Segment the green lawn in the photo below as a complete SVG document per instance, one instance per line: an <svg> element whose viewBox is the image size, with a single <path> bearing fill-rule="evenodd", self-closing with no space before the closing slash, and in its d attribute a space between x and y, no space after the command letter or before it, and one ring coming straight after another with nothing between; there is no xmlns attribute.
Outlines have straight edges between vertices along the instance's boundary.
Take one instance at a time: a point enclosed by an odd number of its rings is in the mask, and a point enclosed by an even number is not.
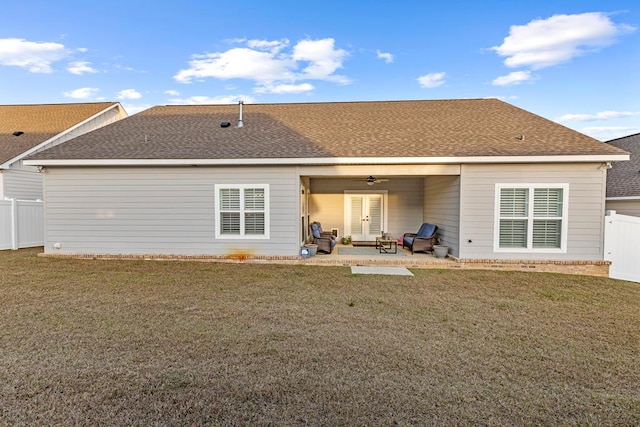
<svg viewBox="0 0 640 427"><path fill-rule="evenodd" d="M106 261L37 258L38 250L0 251L0 425L426 425L640 425L640 285L602 278L531 273L413 269L415 277L385 276L353 276L347 267L293 266L202 262Z"/></svg>

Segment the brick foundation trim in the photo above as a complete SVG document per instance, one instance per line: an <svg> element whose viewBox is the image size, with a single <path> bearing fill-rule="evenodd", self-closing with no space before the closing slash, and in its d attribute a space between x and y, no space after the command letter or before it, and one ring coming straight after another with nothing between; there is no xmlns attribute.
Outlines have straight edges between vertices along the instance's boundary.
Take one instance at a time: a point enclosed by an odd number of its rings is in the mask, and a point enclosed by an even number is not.
<svg viewBox="0 0 640 427"><path fill-rule="evenodd" d="M457 259L450 256L445 260L439 260L429 258L417 260L408 257L395 259L373 258L356 258L317 255L313 257L289 256L276 256L245 254L213 255L176 255L154 254L75 254L41 253L39 257L77 259L114 260L184 261L191 261L239 263L261 263L311 265L342 266L403 266L411 268L440 269L491 270L538 272L555 273L605 277L609 276L610 261L567 261L545 260L503 260L489 259L473 260Z"/></svg>

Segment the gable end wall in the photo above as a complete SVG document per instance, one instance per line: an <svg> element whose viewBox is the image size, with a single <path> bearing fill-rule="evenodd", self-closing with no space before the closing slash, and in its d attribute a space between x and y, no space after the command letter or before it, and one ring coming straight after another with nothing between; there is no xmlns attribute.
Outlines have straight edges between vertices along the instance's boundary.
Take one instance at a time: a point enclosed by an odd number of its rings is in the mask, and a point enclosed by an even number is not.
<svg viewBox="0 0 640 427"><path fill-rule="evenodd" d="M0 199L5 197L28 200L43 199L42 176L33 166L24 166L22 158L9 165L9 168L3 171L5 175L4 182L0 188ZM69 132L59 135L48 143L38 148L34 153L40 152L46 149L63 143L69 140L112 123L127 116L122 108L116 107L108 110L96 116Z"/></svg>

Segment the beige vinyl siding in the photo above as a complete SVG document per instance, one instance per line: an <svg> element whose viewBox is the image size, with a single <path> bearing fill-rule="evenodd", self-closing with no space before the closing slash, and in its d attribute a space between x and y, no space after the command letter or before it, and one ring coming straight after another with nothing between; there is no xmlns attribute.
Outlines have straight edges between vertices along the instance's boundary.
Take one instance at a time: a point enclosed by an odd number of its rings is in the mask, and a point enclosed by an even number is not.
<svg viewBox="0 0 640 427"><path fill-rule="evenodd" d="M388 181L369 186L355 178L326 179L320 178L311 180L310 208L311 212L311 221L318 221L322 223L323 229L328 230L332 228L339 228L341 237L344 232L344 191L356 191L386 190L388 202L387 223L388 230L383 230L398 238L404 233L417 231L423 219L423 180L419 178L411 178L391 177Z"/></svg>
<svg viewBox="0 0 640 427"><path fill-rule="evenodd" d="M42 175L36 171L34 167L25 167L17 166L22 162L18 162L14 167L3 171L4 179L4 192L3 197L27 200L43 199L42 184Z"/></svg>
<svg viewBox="0 0 640 427"><path fill-rule="evenodd" d="M606 210L614 210L618 214L632 216L640 217L640 198L636 200L606 200Z"/></svg>
<svg viewBox="0 0 640 427"><path fill-rule="evenodd" d="M45 181L46 218L45 222L46 234L45 251L55 253L106 254L226 255L238 251L258 255L297 255L299 251L299 227L291 225L299 223L299 181L294 168L244 167L132 168L106 168L51 168L47 171ZM215 239L215 227L214 184L269 184L270 239ZM53 248L56 243L60 243L60 249Z"/></svg>
<svg viewBox="0 0 640 427"><path fill-rule="evenodd" d="M424 216L423 221L433 223L439 226L438 236L442 245L446 245L450 247L449 253L454 256L459 256L459 231L460 209L460 176L431 176L424 179Z"/></svg>
<svg viewBox="0 0 640 427"><path fill-rule="evenodd" d="M423 221L424 215L423 207L424 189L421 178L398 178L391 178L389 185L389 208L388 231L393 237L400 237L405 233L415 233L419 228Z"/></svg>
<svg viewBox="0 0 640 427"><path fill-rule="evenodd" d="M603 225L605 186L605 175L599 164L585 163L583 164L543 164L463 165L461 177L461 200L460 257L468 259L536 259L580 260L603 260ZM542 185L547 184L569 184L567 252L563 253L526 253L494 252L495 196L495 186L499 183L504 184L513 183Z"/></svg>

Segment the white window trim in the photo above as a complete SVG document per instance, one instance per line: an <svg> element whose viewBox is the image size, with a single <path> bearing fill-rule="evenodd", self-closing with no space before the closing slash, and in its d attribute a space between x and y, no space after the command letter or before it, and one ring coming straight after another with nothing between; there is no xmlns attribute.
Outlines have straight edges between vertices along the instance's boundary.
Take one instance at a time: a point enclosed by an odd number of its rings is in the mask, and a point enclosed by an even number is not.
<svg viewBox="0 0 640 427"><path fill-rule="evenodd" d="M270 238L270 207L269 184L214 184L215 218L215 238L219 239L236 240L240 239L245 240L262 240ZM263 189L265 200L264 213L265 231L264 235L244 235L244 189ZM241 234L235 235L221 234L221 221L220 198L219 194L221 189L239 189L241 192L240 200L241 200L240 216L241 226Z"/></svg>
<svg viewBox="0 0 640 427"><path fill-rule="evenodd" d="M569 200L569 183L539 183L535 184L529 183L500 183L495 185L494 224L494 245L493 250L497 253L567 253L568 224ZM563 202L561 222L561 248L532 248L533 230L533 193L535 189L548 189L550 188L561 188L563 191ZM501 190L506 188L525 188L529 190L529 194L527 230L527 248L499 248L500 221L500 196Z"/></svg>

